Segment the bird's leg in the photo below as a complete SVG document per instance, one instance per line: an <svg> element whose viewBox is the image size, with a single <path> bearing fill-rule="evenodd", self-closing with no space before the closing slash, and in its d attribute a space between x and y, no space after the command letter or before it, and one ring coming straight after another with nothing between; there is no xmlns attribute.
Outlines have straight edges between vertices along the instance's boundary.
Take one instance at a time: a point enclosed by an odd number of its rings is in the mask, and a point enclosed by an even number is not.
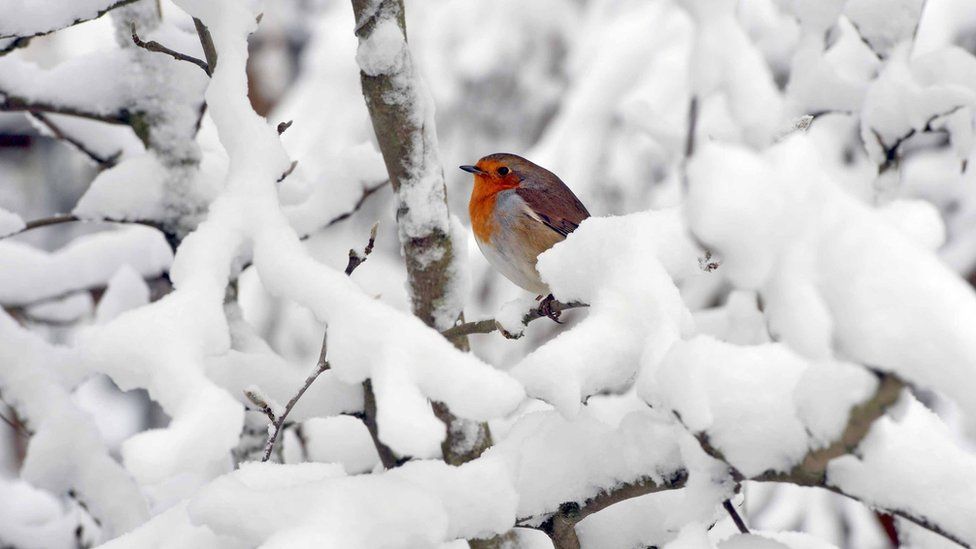
<svg viewBox="0 0 976 549"><path fill-rule="evenodd" d="M564 323L559 320L562 311L557 310L553 310L552 305L556 300L551 293L540 302L539 309L540 313L559 324Z"/></svg>

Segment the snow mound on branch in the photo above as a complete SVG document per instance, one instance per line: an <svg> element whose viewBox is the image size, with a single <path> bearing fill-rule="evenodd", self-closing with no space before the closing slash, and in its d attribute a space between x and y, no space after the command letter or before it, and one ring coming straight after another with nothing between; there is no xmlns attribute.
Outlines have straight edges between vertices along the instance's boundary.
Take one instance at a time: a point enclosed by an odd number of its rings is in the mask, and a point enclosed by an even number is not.
<svg viewBox="0 0 976 549"><path fill-rule="evenodd" d="M59 494L74 489L97 517L101 517L109 535L116 535L136 527L149 518L147 504L132 478L110 455L94 422L74 402L65 386L79 376L78 357L70 349L51 345L38 336L22 328L4 312L0 312L0 384L3 388L5 401L15 408L33 432L21 471L22 478L36 486ZM70 459L65 458L65 449L70 449Z"/></svg>
<svg viewBox="0 0 976 549"><path fill-rule="evenodd" d="M336 417L312 418L304 422L301 427L306 446L309 461L341 464L346 472L350 474L368 473L374 469L380 462L375 446L364 423L357 418L346 416L334 416Z"/></svg>
<svg viewBox="0 0 976 549"><path fill-rule="evenodd" d="M266 547L296 547L313 543L339 547L371 549L377 547L428 546L465 537L486 536L507 531L515 519L515 495L505 482L498 482L506 473L499 462L481 460L455 468L440 462L413 462L383 474L346 477L338 465L317 464L281 465L266 463L244 463L239 470L219 478L201 490L188 506L191 520L241 544Z"/></svg>
<svg viewBox="0 0 976 549"><path fill-rule="evenodd" d="M903 511L911 516L923 517L946 530L951 535L969 544L976 543L976 526L971 519L976 513L976 507L972 495L976 489L976 456L956 444L948 428L934 413L905 392L898 406L891 414L876 421L853 455L837 457L828 464L827 482L869 505Z"/></svg>
<svg viewBox="0 0 976 549"><path fill-rule="evenodd" d="M903 41L911 40L916 30L926 0L849 0L844 7L844 13L856 27L863 40L882 58L887 57L893 48Z"/></svg>
<svg viewBox="0 0 976 549"><path fill-rule="evenodd" d="M947 131L954 151L962 161L971 153L973 144L973 113L976 108L976 58L959 48L946 48L910 59L909 44L897 48L878 76L867 89L861 113L861 138L870 157L877 164L882 164L886 158L885 149L890 149L914 133L929 128L942 128Z"/></svg>
<svg viewBox="0 0 976 549"><path fill-rule="evenodd" d="M125 159L115 166L98 174L75 207L72 213L83 219L150 220L161 219L163 214L164 185L168 175L167 170L152 152Z"/></svg>
<svg viewBox="0 0 976 549"><path fill-rule="evenodd" d="M16 242L0 241L0 301L6 305L18 305L52 298L74 291L104 286L122 265L128 265L144 277L156 277L168 269L173 256L161 233L153 228L132 226L79 237L63 248L50 253Z"/></svg>
<svg viewBox="0 0 976 549"><path fill-rule="evenodd" d="M508 464L518 497L518 517L537 516L556 511L563 502L583 503L587 499L625 483L650 480L659 483L670 479L682 466L676 439L677 429L673 422L665 421L650 412L635 412L625 416L619 427L614 428L592 417L586 411L573 420L568 420L554 410L527 414L519 419L504 439L486 451L485 456L504 460Z"/></svg>
<svg viewBox="0 0 976 549"><path fill-rule="evenodd" d="M19 36L30 36L66 27L78 20L92 19L118 2L118 0L73 0L69 2L62 2L58 0L0 0L0 12L8 14L0 23L0 37Z"/></svg>
<svg viewBox="0 0 976 549"><path fill-rule="evenodd" d="M405 36L395 17L377 17L375 25L367 40L360 40L356 56L356 60L363 72L369 76L391 75L397 73L403 69L408 54Z"/></svg>
<svg viewBox="0 0 976 549"><path fill-rule="evenodd" d="M825 174L816 151L807 136L799 135L783 141L760 155L734 146L707 144L690 164L689 223L697 236L724 259L720 270L736 287L758 290L762 298L771 334L804 356L821 361L836 356L889 371L949 395L976 421L976 402L970 397L976 390L976 342L968 327L976 324L976 293L932 254L891 224L888 218L845 193Z"/></svg>
<svg viewBox="0 0 976 549"><path fill-rule="evenodd" d="M658 368L649 368L640 388L641 395L651 404L675 411L684 425L694 433L704 434L710 444L721 452L729 463L749 478L769 470L788 471L799 462L809 450L822 447L839 437L845 425L850 408L868 398L876 387L877 381L870 373L853 365L837 363L811 363L781 344L739 346L718 341L708 336L700 336L676 343Z"/></svg>
<svg viewBox="0 0 976 549"><path fill-rule="evenodd" d="M585 397L607 390L622 390L635 380L642 355L662 357L671 344L692 330L691 317L672 278L682 279L700 272L696 258L697 249L688 237L678 209L603 218L589 218L565 240L540 256L537 267L556 297L563 301L581 301L590 304L588 316L577 326L561 333L522 360L510 372L525 385L529 395L545 400L567 415L576 414Z"/></svg>

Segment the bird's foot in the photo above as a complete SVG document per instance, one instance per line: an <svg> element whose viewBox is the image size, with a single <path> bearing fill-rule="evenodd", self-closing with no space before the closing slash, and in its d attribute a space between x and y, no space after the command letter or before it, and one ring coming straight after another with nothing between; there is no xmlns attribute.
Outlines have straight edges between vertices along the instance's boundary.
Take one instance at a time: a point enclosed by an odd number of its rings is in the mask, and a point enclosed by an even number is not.
<svg viewBox="0 0 976 549"><path fill-rule="evenodd" d="M553 295L549 293L541 302L539 306L539 311L542 315L547 317L559 324L563 324L563 322L559 320L561 314L561 310L553 310L553 303L556 301Z"/></svg>

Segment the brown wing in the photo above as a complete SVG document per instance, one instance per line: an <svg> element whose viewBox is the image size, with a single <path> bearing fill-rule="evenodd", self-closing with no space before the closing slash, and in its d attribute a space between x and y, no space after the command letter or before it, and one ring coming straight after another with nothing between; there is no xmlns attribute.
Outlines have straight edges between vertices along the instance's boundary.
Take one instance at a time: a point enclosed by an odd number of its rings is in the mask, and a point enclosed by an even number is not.
<svg viewBox="0 0 976 549"><path fill-rule="evenodd" d="M575 230L583 220L590 216L586 208L565 184L557 178L553 177L546 186L532 185L523 185L515 189L516 194L522 198L543 223L564 237Z"/></svg>

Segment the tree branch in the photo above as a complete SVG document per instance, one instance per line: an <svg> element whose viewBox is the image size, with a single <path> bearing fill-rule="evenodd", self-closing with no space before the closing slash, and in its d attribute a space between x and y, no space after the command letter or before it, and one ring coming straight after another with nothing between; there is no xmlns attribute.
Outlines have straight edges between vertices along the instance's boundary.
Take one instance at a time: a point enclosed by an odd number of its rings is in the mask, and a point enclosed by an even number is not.
<svg viewBox="0 0 976 549"><path fill-rule="evenodd" d="M326 359L327 353L327 331L323 336L323 340L319 358L315 369L306 379L303 385L293 397L289 401L282 412L273 423L272 428L265 446L262 462L267 462L270 458L275 444L289 414L299 400L305 393L318 376L331 367Z"/></svg>
<svg viewBox="0 0 976 549"><path fill-rule="evenodd" d="M681 488L687 483L688 475L686 470L682 469L677 471L669 478L659 483L648 477L640 478L628 483L621 484L611 490L599 494L586 500L582 505L575 503L568 503L561 505L559 511L544 522L539 528L551 538L555 549L580 549L580 543L575 530L575 525L591 515L619 502L657 492Z"/></svg>
<svg viewBox="0 0 976 549"><path fill-rule="evenodd" d="M90 149L83 143L79 140L67 134L46 115L39 112L29 112L28 115L32 117L49 129L56 138L64 141L72 145L104 169L105 168L113 167L122 153L121 149L112 155L107 157L103 157Z"/></svg>
<svg viewBox="0 0 976 549"><path fill-rule="evenodd" d="M38 228L54 225L77 222L91 222L125 224L133 224L151 227L165 233L164 227L157 222L149 220L123 220L106 218L92 219L82 219L73 214L56 214L49 217L37 219L26 222L24 228L18 231L0 237L0 240L14 236Z"/></svg>
<svg viewBox="0 0 976 549"><path fill-rule="evenodd" d="M245 395L267 415L271 423L269 434L264 450L262 462L269 461L275 445L291 411L312 384L322 373L330 368L327 358L327 330L323 335L319 358L315 369L311 372L298 392L290 399L281 412L277 416L265 400L252 392L246 390ZM368 256L373 250L378 226L378 222L372 226L368 242L363 251L363 255L359 256L353 249L349 251L349 263L345 270L345 275L350 275L360 265L365 262ZM383 455L383 450L392 455L389 449L384 446L374 434L374 430L369 430L379 453Z"/></svg>
<svg viewBox="0 0 976 549"><path fill-rule="evenodd" d="M133 3L138 0L118 0L101 10L97 11L93 17L76 19L66 25L41 30L25 35L21 36L9 34L5 35L0 35L0 39L14 38L19 39L29 39L34 37L46 35L68 27L99 18L103 15L114 9ZM7 51L0 51L0 55L7 53ZM11 14L6 15L11 17Z"/></svg>
<svg viewBox="0 0 976 549"><path fill-rule="evenodd" d="M201 68L208 76L212 75L210 67L207 62L195 57L172 50L155 41L144 42L137 34L134 23L132 26L131 38L136 45L151 52L163 53L172 57L177 60L191 63Z"/></svg>
<svg viewBox="0 0 976 549"><path fill-rule="evenodd" d="M501 329L497 320L491 318L478 321L463 323L441 332L443 336L449 339L461 336L465 336L473 334L486 334L491 333L497 330L503 332L508 338L517 339L517 337L506 333ZM564 303L554 300L551 304L552 311L559 312L566 310L583 307L590 307L586 303L576 302ZM522 323L525 327L531 322L546 315L537 306L526 312L522 318Z"/></svg>
<svg viewBox="0 0 976 549"><path fill-rule="evenodd" d="M833 459L855 451L872 426L898 399L906 384L893 374L875 372L879 379L878 387L872 396L851 410L845 429L839 439L825 448L810 451L793 469L786 473L771 471L750 478L745 476L728 462L720 450L711 444L706 433L695 433L696 438L704 451L712 457L724 463L735 481L779 482L803 486L823 488L858 501L860 499L829 483L826 473L828 463ZM621 485L589 500L581 506L571 503L561 506L560 511L539 527L550 535L556 549L576 549L580 546L574 528L575 524L592 514L614 503L655 492L683 487L688 472L681 470L668 482L658 485L643 479ZM969 544L927 519L902 510L885 508L880 511L900 517L969 549ZM740 532L749 532L744 522L728 501L724 501L723 506L729 513Z"/></svg>

